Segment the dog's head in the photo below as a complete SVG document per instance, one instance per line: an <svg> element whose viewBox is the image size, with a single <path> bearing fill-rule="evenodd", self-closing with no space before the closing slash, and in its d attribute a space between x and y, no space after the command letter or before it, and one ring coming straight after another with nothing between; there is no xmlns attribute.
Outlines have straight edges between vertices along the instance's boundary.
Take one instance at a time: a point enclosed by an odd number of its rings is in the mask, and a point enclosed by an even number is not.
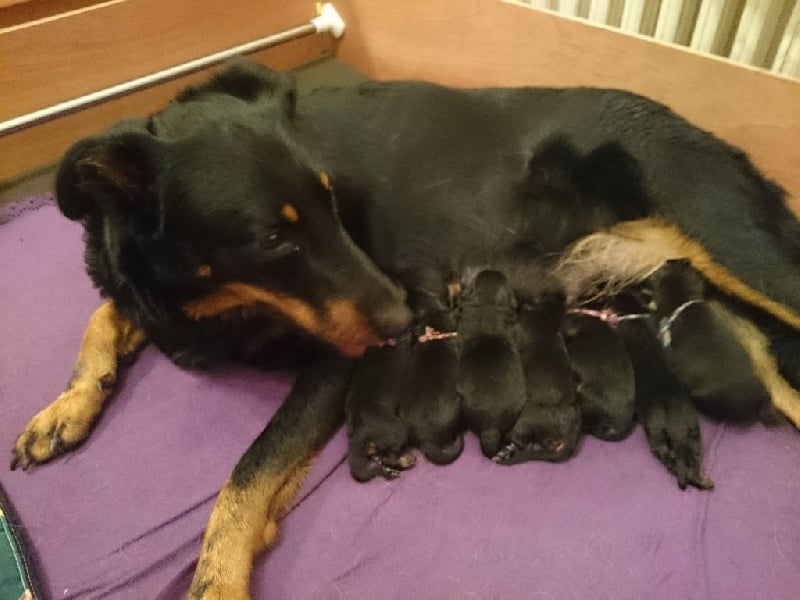
<svg viewBox="0 0 800 600"><path fill-rule="evenodd" d="M149 296L169 297L187 317L198 320L246 307L260 307L350 355L359 355L368 346L398 335L411 324L403 290L391 282L351 240L338 218L331 180L293 140L290 124L293 114L294 96L292 83L265 69L248 66L243 73L228 73L202 88L188 90L159 115L77 143L64 157L57 178L58 205L67 218L83 220L89 235L100 236L104 259L128 285L150 288Z"/></svg>

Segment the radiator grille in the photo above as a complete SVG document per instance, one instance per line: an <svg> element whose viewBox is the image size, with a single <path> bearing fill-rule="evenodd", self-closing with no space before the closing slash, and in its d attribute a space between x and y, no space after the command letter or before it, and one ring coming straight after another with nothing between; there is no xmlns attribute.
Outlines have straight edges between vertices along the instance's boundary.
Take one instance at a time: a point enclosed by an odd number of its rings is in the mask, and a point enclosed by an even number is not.
<svg viewBox="0 0 800 600"><path fill-rule="evenodd" d="M524 4L599 23L626 31L652 37L658 40L677 44L791 77L800 78L800 0L519 0Z"/></svg>

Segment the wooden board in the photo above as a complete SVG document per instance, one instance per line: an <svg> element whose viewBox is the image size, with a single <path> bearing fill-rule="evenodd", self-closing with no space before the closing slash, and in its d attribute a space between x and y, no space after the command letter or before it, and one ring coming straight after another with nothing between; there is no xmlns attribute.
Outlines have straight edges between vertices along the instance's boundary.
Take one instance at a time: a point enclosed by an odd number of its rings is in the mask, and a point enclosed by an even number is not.
<svg viewBox="0 0 800 600"><path fill-rule="evenodd" d="M183 0L167 2L144 0L125 0L96 6L58 18L0 32L0 56L15 58L0 61L0 119L9 118L171 66L306 22L315 14L315 4L269 0L254 3L237 0L220 3L213 0ZM172 98L177 89L208 77L208 72L200 73L121 98L39 126L0 138L0 181L12 179L56 159L73 142L83 136L99 131L120 117L145 115L161 107ZM309 62L331 51L331 38L326 35L314 35L282 45L255 55L257 59L279 69L288 69Z"/></svg>
<svg viewBox="0 0 800 600"><path fill-rule="evenodd" d="M230 0L223 2L214 0L115 0L67 13L62 16L10 28L0 32L0 54L4 59L0 65L0 121L95 91L286 29L307 23L316 13L313 2Z"/></svg>
<svg viewBox="0 0 800 600"><path fill-rule="evenodd" d="M336 5L347 24L347 32L337 47L337 56L366 75L380 79L421 78L449 85L470 87L499 85L575 86L580 85L627 88L665 103L691 121L748 152L759 167L791 192L793 208L800 213L800 82L692 52L681 47L659 43L521 5L495 0L389 0L337 0Z"/></svg>

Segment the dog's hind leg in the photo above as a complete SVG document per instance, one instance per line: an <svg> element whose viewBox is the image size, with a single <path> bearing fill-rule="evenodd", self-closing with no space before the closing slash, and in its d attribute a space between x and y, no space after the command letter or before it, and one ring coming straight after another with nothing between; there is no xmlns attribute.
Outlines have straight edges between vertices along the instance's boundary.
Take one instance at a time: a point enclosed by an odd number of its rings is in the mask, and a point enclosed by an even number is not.
<svg viewBox="0 0 800 600"><path fill-rule="evenodd" d="M661 218L648 218L622 222L606 230L581 238L566 250L555 266L555 272L566 288L570 301L582 298L611 296L628 286L644 279L669 259L686 259L713 284L727 293L763 310L795 329L800 330L800 314L787 303L782 303L746 283L715 260L702 244L685 234L675 225ZM793 272L790 280L799 279Z"/></svg>
<svg viewBox="0 0 800 600"><path fill-rule="evenodd" d="M800 428L800 393L796 390L780 375L777 362L771 351L769 341L765 334L754 324L745 318L738 315L720 303L714 302L717 314L721 316L749 356L757 376L769 392L773 406L793 423L795 427Z"/></svg>
<svg viewBox="0 0 800 600"><path fill-rule="evenodd" d="M129 362L146 343L147 337L143 331L119 313L113 303L108 301L95 310L89 320L75 366L66 389L53 403L33 417L25 429L18 437L12 452L11 469L20 466L23 470L31 465L46 462L74 448L86 439L116 384L119 361Z"/></svg>
<svg viewBox="0 0 800 600"><path fill-rule="evenodd" d="M300 374L291 392L271 421L238 462L232 474L220 492L206 528L201 552L189 593L191 600L245 600L250 598L249 583L254 556L273 542L278 534L277 522L296 492L316 454L344 421L344 400L352 365L348 360L338 356L329 356Z"/></svg>

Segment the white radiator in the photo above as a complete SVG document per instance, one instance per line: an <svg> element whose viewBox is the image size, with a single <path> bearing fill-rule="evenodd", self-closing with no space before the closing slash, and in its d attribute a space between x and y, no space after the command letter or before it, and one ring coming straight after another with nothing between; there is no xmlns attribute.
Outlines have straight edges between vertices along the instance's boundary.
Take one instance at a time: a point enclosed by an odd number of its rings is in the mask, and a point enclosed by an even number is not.
<svg viewBox="0 0 800 600"><path fill-rule="evenodd" d="M518 0L525 4L618 28L624 31L649 36L658 40L678 44L791 77L800 78L800 0Z"/></svg>

